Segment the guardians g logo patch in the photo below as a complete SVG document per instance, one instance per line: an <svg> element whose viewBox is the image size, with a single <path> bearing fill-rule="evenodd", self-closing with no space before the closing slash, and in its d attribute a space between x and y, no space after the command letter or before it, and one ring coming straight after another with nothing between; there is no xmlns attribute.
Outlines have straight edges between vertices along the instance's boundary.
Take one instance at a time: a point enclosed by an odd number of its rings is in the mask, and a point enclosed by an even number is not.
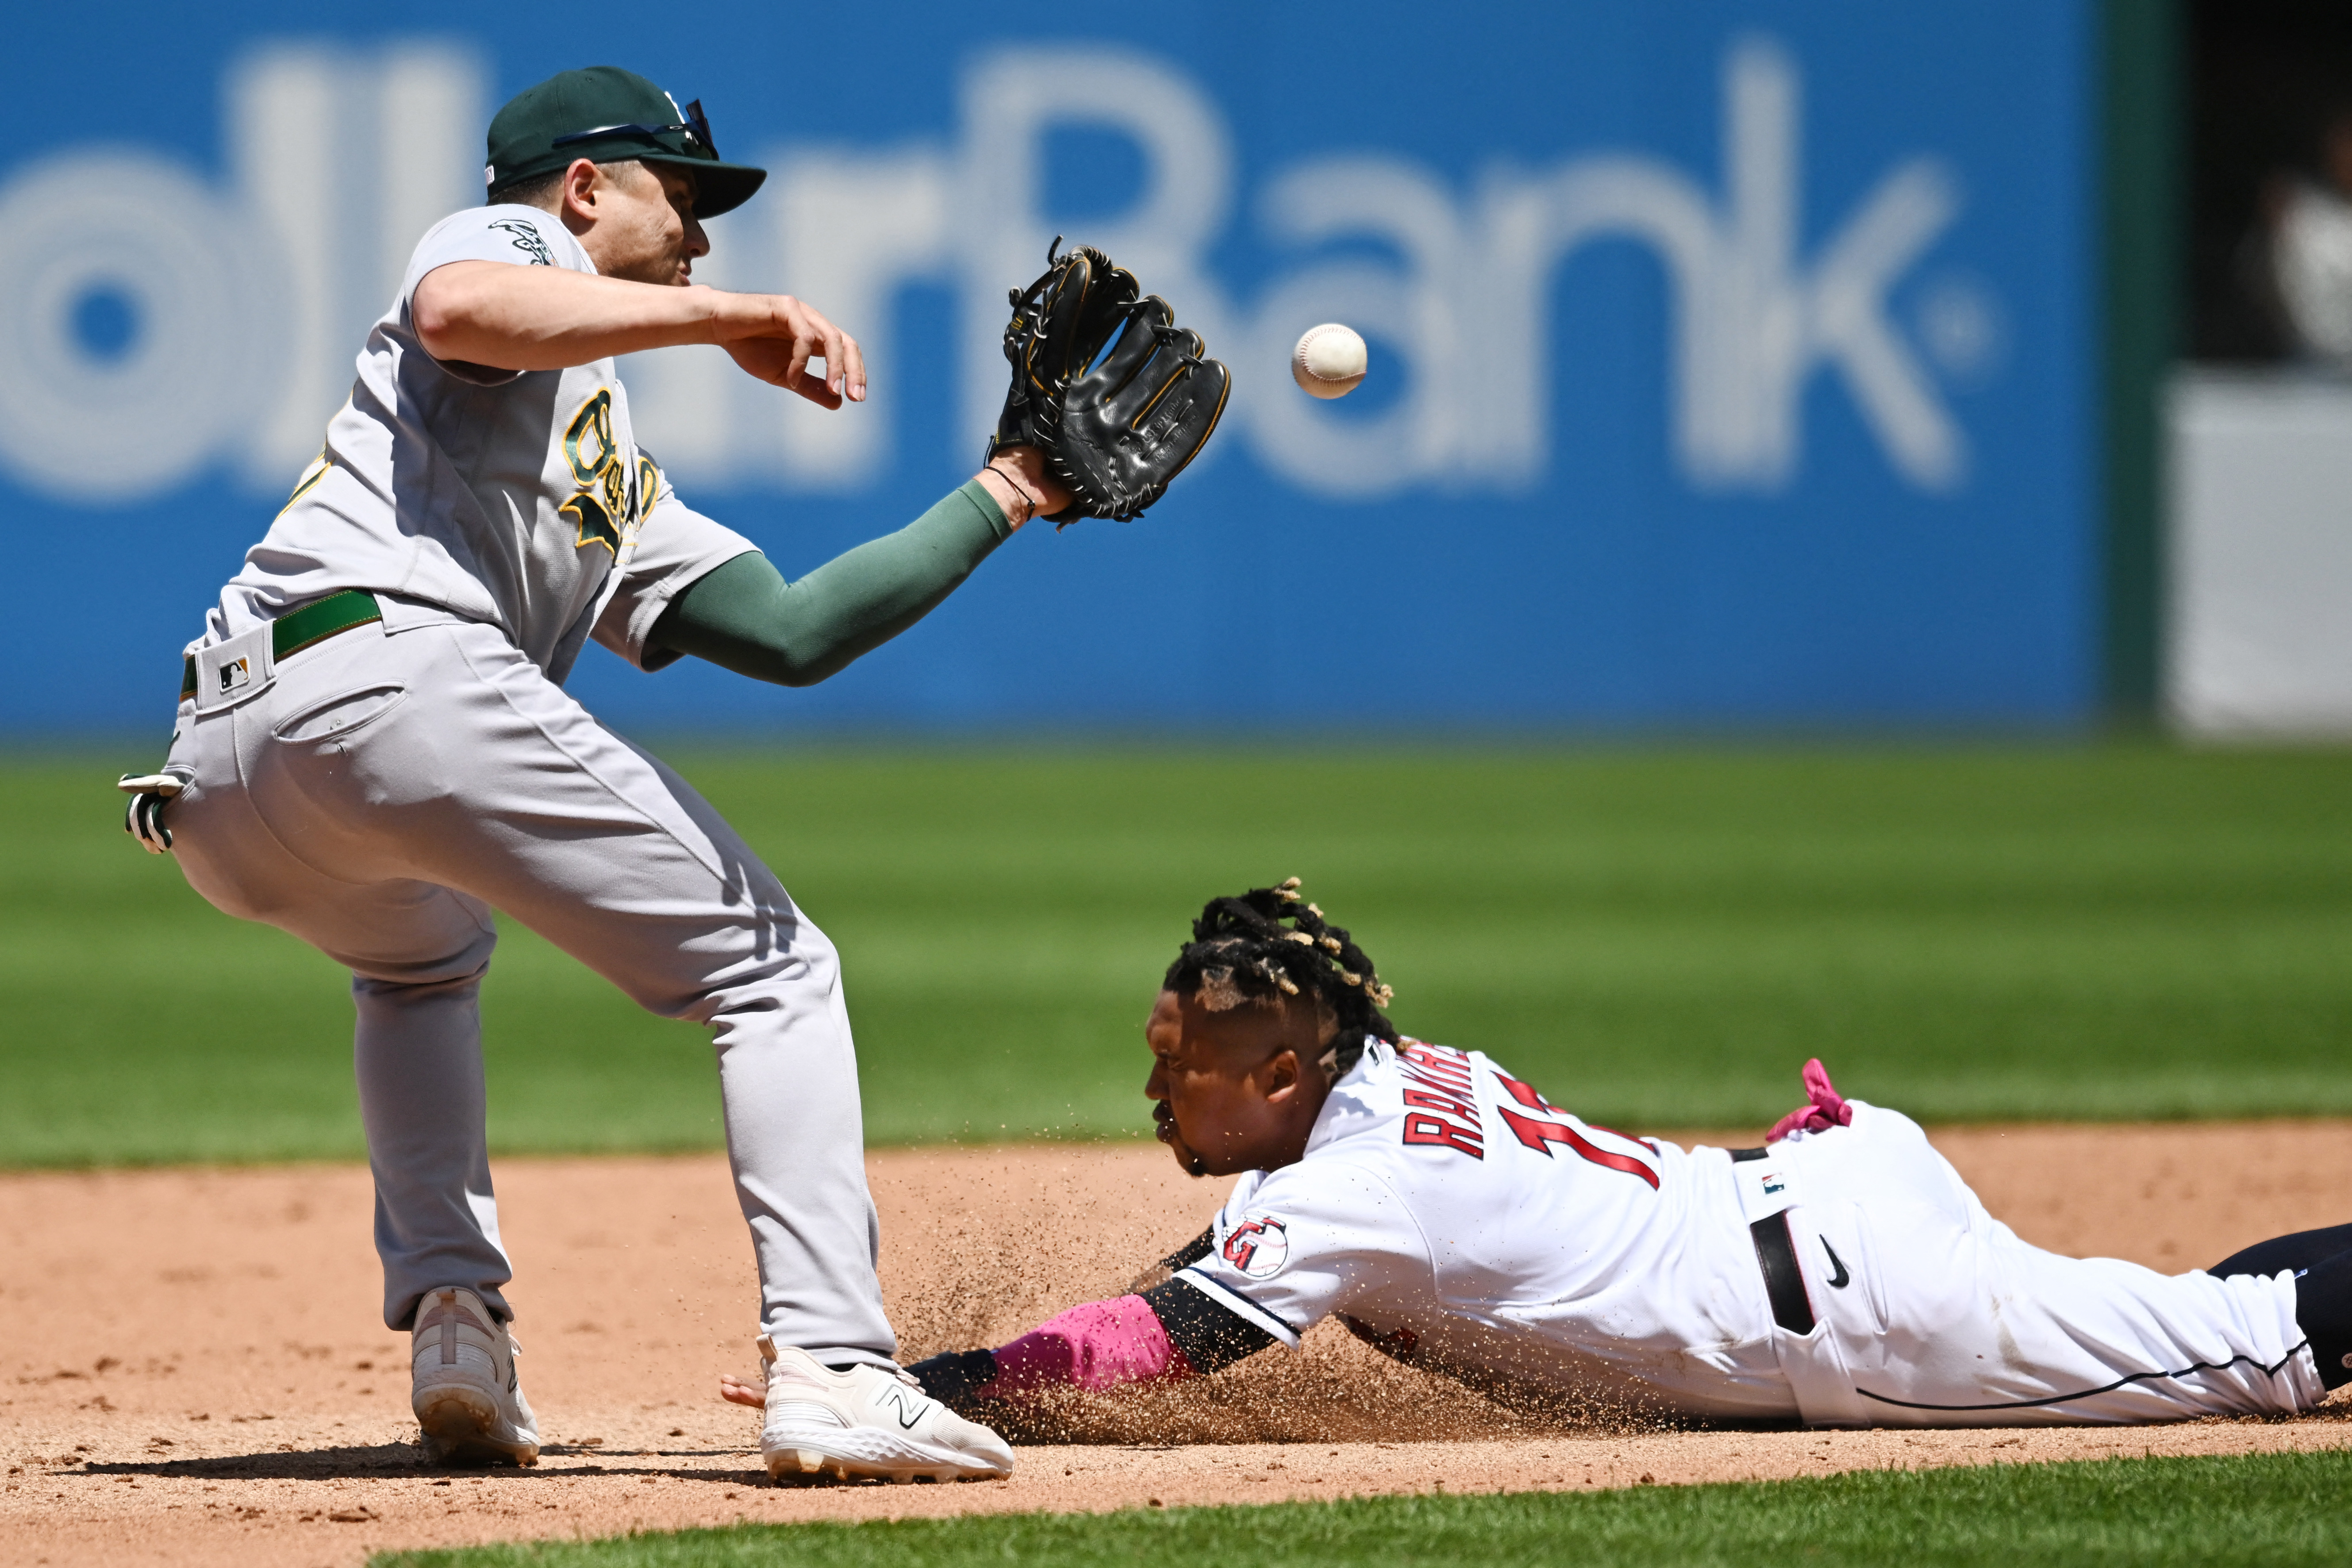
<svg viewBox="0 0 2352 1568"><path fill-rule="evenodd" d="M1288 1245L1285 1223L1272 1216L1254 1216L1235 1226L1224 1240L1221 1252L1223 1258L1247 1278L1266 1279L1277 1271L1287 1259Z"/></svg>

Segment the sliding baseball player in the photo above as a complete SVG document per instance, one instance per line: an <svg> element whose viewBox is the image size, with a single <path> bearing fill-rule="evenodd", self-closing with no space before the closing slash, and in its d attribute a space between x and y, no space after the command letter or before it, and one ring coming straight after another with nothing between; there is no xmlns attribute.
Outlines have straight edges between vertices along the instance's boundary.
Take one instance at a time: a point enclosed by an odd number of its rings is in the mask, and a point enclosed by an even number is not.
<svg viewBox="0 0 2352 1568"><path fill-rule="evenodd" d="M819 680L917 621L1030 517L1134 516L1209 438L1229 386L1224 369L1099 252L1053 257L1006 330L1014 378L986 468L905 528L788 583L749 540L688 508L636 437L614 355L672 344L717 343L746 372L834 411L866 395L856 341L791 296L723 293L691 282L707 220L749 199L764 173L719 159L706 115L629 71L602 67L554 76L506 104L488 130L486 205L450 216L424 237L315 459L186 649L172 750L161 772L126 780L128 828L222 910L289 930L352 970L360 1102L374 1178L385 1323L413 1332L413 1405L431 1458L535 1463L540 1437L517 1373L504 1249L486 1152L478 994L502 910L593 967L656 1014L701 1022L714 1035L729 1149L760 1272L759 1338L770 1367L762 1450L772 1474L940 1479L1006 1474L1013 1457L996 1434L945 1410L899 1371L875 1275L878 1225L864 1178L856 1062L835 952L766 866L678 774L602 726L562 686L589 639L650 671L688 654L788 686Z"/></svg>
<svg viewBox="0 0 2352 1568"><path fill-rule="evenodd" d="M1382 1012L1391 994L1349 934L1299 898L1295 882L1211 902L1167 975L1146 1030L1160 1135L1189 1173L1241 1176L1209 1233L1166 1263L1172 1275L1136 1293L1072 1309L1004 1347L937 1356L912 1368L935 1396L976 1412L1052 1387L1104 1388L1207 1374L1333 1316L1383 1352L1498 1393L1685 1415L1837 1426L2118 1423L2304 1411L2352 1376L2352 1226L2278 1237L2206 1269L2169 1277L2127 1262L2065 1258L2028 1245L1991 1217L1911 1120L1838 1094L1817 1061L1804 1074L1810 1100L1753 1149L1683 1148L1587 1124L1485 1056L1402 1037ZM727 1396L756 1404L758 1390L730 1383Z"/></svg>

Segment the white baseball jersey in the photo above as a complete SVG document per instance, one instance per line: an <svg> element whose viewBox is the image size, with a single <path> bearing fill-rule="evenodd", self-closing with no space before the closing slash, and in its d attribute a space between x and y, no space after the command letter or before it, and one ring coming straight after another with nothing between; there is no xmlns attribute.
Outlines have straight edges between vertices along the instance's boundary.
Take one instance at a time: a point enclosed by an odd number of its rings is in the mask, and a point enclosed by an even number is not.
<svg viewBox="0 0 2352 1568"><path fill-rule="evenodd" d="M1375 1041L1334 1088L1298 1163L1243 1176L1214 1225L1214 1250L1178 1276L1287 1345L1326 1315L1339 1313L1391 1348L1458 1367L1487 1367L1519 1384L1649 1398L1697 1413L1769 1417L1796 1413L1770 1340L1772 1321L1727 1152L1621 1136L1556 1110L1484 1056L1409 1040L1393 1048Z"/></svg>
<svg viewBox="0 0 2352 1568"><path fill-rule="evenodd" d="M1853 1125L1791 1136L1736 1163L1728 1151L1625 1137L1559 1110L1484 1056L1409 1040L1393 1048L1375 1043L1334 1088L1298 1163L1243 1176L1212 1227L1210 1251L1174 1278L1289 1347L1317 1321L1333 1314L1390 1352L1505 1385L1616 1398L1701 1416L1799 1417L1816 1426L1977 1425L2164 1420L2205 1414L2286 1413L2307 1408L2325 1394L2296 1321L2293 1277L2162 1275L2126 1261L2070 1258L2031 1247L1990 1215L1914 1122L1888 1110L1853 1100ZM1759 1259L1759 1223L1785 1230L1813 1323L1802 1333L1777 1323Z"/></svg>
<svg viewBox="0 0 2352 1568"><path fill-rule="evenodd" d="M415 287L434 268L463 259L595 271L588 254L555 217L529 206L501 205L465 210L438 223L416 247L397 299L367 337L350 398L329 423L323 447L209 618L207 642L216 642L281 615L289 606L352 587L379 594L387 631L450 617L494 625L554 680L563 680L588 636L646 668L670 661L645 648L646 637L677 592L714 567L755 547L741 536L686 507L633 436L626 395L610 358L558 371L523 373L436 360L421 345L411 318Z"/></svg>

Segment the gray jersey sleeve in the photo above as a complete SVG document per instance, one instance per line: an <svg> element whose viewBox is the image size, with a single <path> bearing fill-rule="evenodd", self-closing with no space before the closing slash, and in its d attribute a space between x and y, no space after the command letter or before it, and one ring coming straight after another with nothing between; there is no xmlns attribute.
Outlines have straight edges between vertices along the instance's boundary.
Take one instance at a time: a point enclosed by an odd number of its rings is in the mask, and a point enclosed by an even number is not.
<svg viewBox="0 0 2352 1568"><path fill-rule="evenodd" d="M638 481L651 503L645 506L639 534L620 567L618 584L595 623L593 635L597 642L642 669L663 668L682 656L671 649L647 649L646 639L674 598L692 583L726 562L758 549L741 535L685 505L654 459L640 451Z"/></svg>
<svg viewBox="0 0 2352 1568"><path fill-rule="evenodd" d="M408 314L417 285L435 268L457 261L484 260L515 265L557 267L593 274L595 269L574 237L551 216L528 206L503 205L466 210L449 216L429 232L415 252L404 279L400 305L404 318ZM456 361L434 361L443 371L462 381L483 386L504 385L527 373Z"/></svg>

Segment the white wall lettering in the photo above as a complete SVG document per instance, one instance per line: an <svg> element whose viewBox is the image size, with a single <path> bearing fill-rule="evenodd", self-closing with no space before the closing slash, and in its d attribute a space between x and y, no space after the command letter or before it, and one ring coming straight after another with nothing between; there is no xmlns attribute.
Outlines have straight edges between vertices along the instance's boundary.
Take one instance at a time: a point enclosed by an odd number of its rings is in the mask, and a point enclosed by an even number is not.
<svg viewBox="0 0 2352 1568"><path fill-rule="evenodd" d="M1134 268L1237 372L1229 426L1269 473L1305 492L1344 501L1412 489L1521 490L1549 471L1554 387L1576 364L1556 342L1551 306L1580 247L1628 242L1654 255L1668 285L1668 443L1684 482L1704 491L1772 494L1801 474L1803 393L1818 374L1834 377L1902 480L1932 494L1966 483L1969 444L1929 368L1979 384L2006 353L2000 300L1972 277L1927 290L1907 329L1890 301L1962 211L1958 180L1934 157L1899 158L1809 246L1803 223L1804 99L1798 63L1769 39L1742 38L1723 57L1720 168L1712 178L1634 149L1591 149L1535 167L1499 159L1463 185L1407 157L1369 149L1276 166L1242 193L1226 117L1197 81L1170 62L1128 49L1077 45L1000 50L965 69L952 140L893 145L788 142L762 150L772 182L751 208L715 222L706 281L800 293L861 338L875 379L868 406L828 416L740 374L717 350L661 350L626 366L636 426L690 494L718 487L850 493L881 484L905 457L905 384L950 377L961 409L951 456L975 458L1002 397L1004 290L1038 272L1052 232L1043 191L1047 138L1061 127L1109 131L1137 145L1144 174L1131 205L1077 236ZM421 41L368 52L290 42L254 51L225 80L228 175L211 184L164 156L133 150L74 150L13 169L0 193L0 464L21 483L66 500L104 506L166 493L225 460L257 491L279 490L310 458L419 235L442 214L478 199L487 68L464 45ZM1281 366L1299 330L1335 318L1364 330L1401 393L1376 415L1295 396ZM913 283L950 290L959 312L954 363L920 363L895 330L901 291ZM1234 226L1290 264L1244 299L1207 262ZM93 343L79 322L108 290L133 323L127 344Z"/></svg>

